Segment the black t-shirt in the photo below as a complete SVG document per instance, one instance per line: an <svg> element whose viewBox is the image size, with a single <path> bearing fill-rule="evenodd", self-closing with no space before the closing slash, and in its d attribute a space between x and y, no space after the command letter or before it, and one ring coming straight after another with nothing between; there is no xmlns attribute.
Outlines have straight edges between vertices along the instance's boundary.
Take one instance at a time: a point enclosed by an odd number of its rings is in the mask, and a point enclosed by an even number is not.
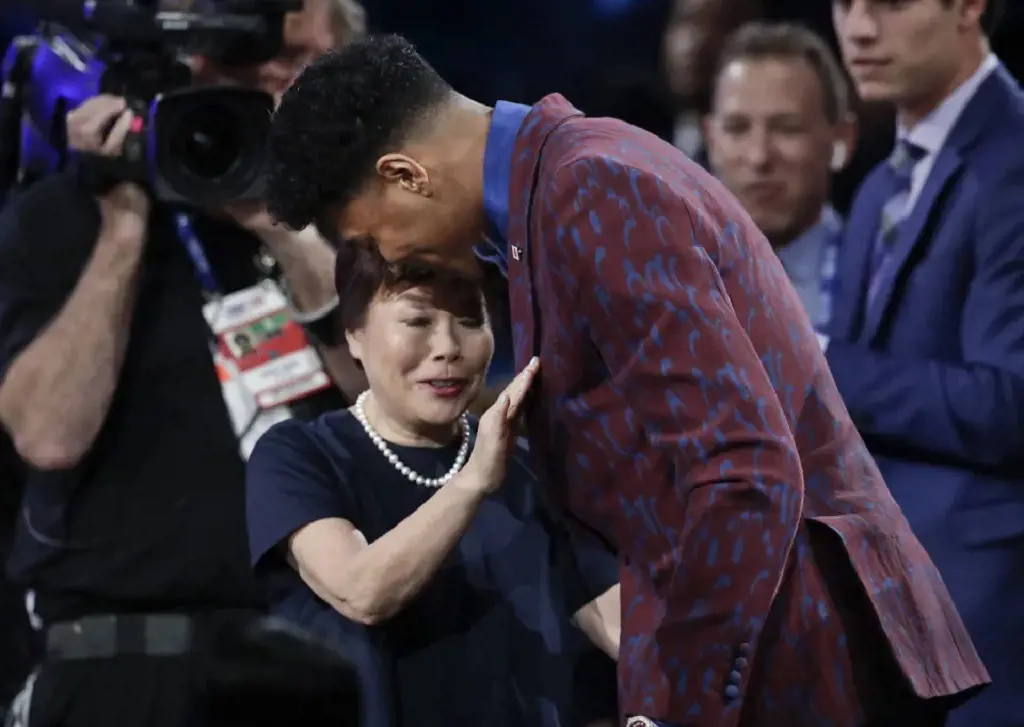
<svg viewBox="0 0 1024 727"><path fill-rule="evenodd" d="M172 211L156 207L151 217L125 359L108 416L90 452L78 465L65 471L30 471L9 564L13 578L37 592L37 609L45 621L65 620L89 613L260 607L264 601L248 570L244 516L244 467L211 356L209 333L202 314L203 298L194 267L177 236ZM62 309L86 267L98 237L100 222L96 201L68 174L46 179L13 200L0 217L0 379L12 361ZM259 280L257 239L231 224L200 215L193 225L224 293L246 288ZM337 406L341 399L329 396L324 406Z"/></svg>
<svg viewBox="0 0 1024 727"><path fill-rule="evenodd" d="M617 558L581 532L572 537L541 497L541 490L526 465L523 446L512 455L506 484L487 499L437 574L403 611L379 626L365 627L349 620L318 598L286 562L282 552L289 535L313 521L337 517L353 522L371 544L408 517L437 491L409 482L379 452L350 412L331 412L310 423L291 421L276 425L260 439L249 462L247 484L249 534L254 565L271 587L274 613L324 637L356 662L368 692L367 727L482 725L490 727L566 727L616 715L614 662L598 655L570 621L573 612L618 582ZM457 454L457 444L439 450L390 445L403 462L427 477L448 472Z"/></svg>

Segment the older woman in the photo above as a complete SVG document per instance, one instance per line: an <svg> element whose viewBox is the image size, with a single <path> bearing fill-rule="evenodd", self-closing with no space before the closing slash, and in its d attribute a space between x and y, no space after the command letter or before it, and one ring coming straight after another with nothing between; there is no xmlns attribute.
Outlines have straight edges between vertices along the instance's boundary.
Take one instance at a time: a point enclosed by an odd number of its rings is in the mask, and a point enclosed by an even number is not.
<svg viewBox="0 0 1024 727"><path fill-rule="evenodd" d="M247 508L252 561L271 587L276 613L328 638L361 664L370 694L370 725L400 727L461 726L536 727L580 724L614 714L614 677L610 673L604 687L581 698L575 684L583 645L573 623L609 655L618 654L618 602L616 559L551 517L525 463L512 421L538 368L536 362L520 373L477 423L464 412L480 391L495 346L481 292L473 283L438 278L436 272L387 266L375 251L346 246L339 254L337 279L349 349L365 370L369 388L350 410L331 413L314 422L287 421L273 427L258 443L248 463Z"/></svg>

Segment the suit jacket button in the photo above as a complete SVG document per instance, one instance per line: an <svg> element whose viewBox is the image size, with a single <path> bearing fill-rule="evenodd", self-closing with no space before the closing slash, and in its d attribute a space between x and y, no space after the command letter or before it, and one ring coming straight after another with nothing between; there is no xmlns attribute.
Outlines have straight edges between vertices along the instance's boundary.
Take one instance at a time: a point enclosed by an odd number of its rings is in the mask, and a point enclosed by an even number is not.
<svg viewBox="0 0 1024 727"><path fill-rule="evenodd" d="M740 690L738 686L734 684L730 684L725 688L724 693L725 697L729 700L734 700L738 698L740 694Z"/></svg>
<svg viewBox="0 0 1024 727"><path fill-rule="evenodd" d="M741 681L742 677L741 672L737 670L733 670L729 676L729 682L733 684L737 684Z"/></svg>

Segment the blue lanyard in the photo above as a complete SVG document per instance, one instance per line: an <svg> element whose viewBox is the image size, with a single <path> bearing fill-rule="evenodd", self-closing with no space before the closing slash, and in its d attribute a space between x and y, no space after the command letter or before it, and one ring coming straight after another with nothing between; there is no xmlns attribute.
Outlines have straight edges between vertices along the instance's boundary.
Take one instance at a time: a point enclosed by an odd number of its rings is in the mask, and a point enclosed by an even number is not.
<svg viewBox="0 0 1024 727"><path fill-rule="evenodd" d="M830 207L823 213L822 224L828 237L822 251L821 258L819 300L819 308L817 320L813 321L815 330L822 332L828 327L831 317L832 302L835 292L836 272L842 228L842 222L837 213Z"/></svg>
<svg viewBox="0 0 1024 727"><path fill-rule="evenodd" d="M203 246L195 232L191 219L187 214L179 213L175 215L177 231L179 239L186 250L192 262L197 277L205 295L212 298L220 295L221 289L214 274Z"/></svg>

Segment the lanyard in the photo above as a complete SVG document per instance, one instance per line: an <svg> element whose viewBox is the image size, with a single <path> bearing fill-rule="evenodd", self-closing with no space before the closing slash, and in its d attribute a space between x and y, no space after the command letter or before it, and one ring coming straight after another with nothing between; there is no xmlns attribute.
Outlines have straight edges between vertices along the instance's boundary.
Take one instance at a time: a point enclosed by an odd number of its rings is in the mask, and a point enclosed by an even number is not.
<svg viewBox="0 0 1024 727"><path fill-rule="evenodd" d="M842 222L837 213L831 207L827 207L823 213L821 223L827 238L821 254L819 289L819 307L817 320L813 321L815 330L822 332L828 327L831 317L832 302L835 294L836 272L842 228Z"/></svg>
<svg viewBox="0 0 1024 727"><path fill-rule="evenodd" d="M198 280L206 297L212 299L220 296L221 290L208 259L203 246L195 232L191 219L186 213L176 213L175 218L177 231L179 239L186 250L192 262Z"/></svg>
<svg viewBox="0 0 1024 727"><path fill-rule="evenodd" d="M175 217L176 227L179 239L188 254L205 298L216 305L220 306L221 289L214 274L203 246L195 232L190 216L184 213L177 213ZM242 451L243 460L247 460L256 439L251 436L255 426L260 422L262 413L259 407L240 425L234 421L234 415L231 411L232 403L225 389L224 396ZM215 321L207 321L207 327L210 337L210 347L219 375L221 371L216 363L218 354L218 337L213 326Z"/></svg>

